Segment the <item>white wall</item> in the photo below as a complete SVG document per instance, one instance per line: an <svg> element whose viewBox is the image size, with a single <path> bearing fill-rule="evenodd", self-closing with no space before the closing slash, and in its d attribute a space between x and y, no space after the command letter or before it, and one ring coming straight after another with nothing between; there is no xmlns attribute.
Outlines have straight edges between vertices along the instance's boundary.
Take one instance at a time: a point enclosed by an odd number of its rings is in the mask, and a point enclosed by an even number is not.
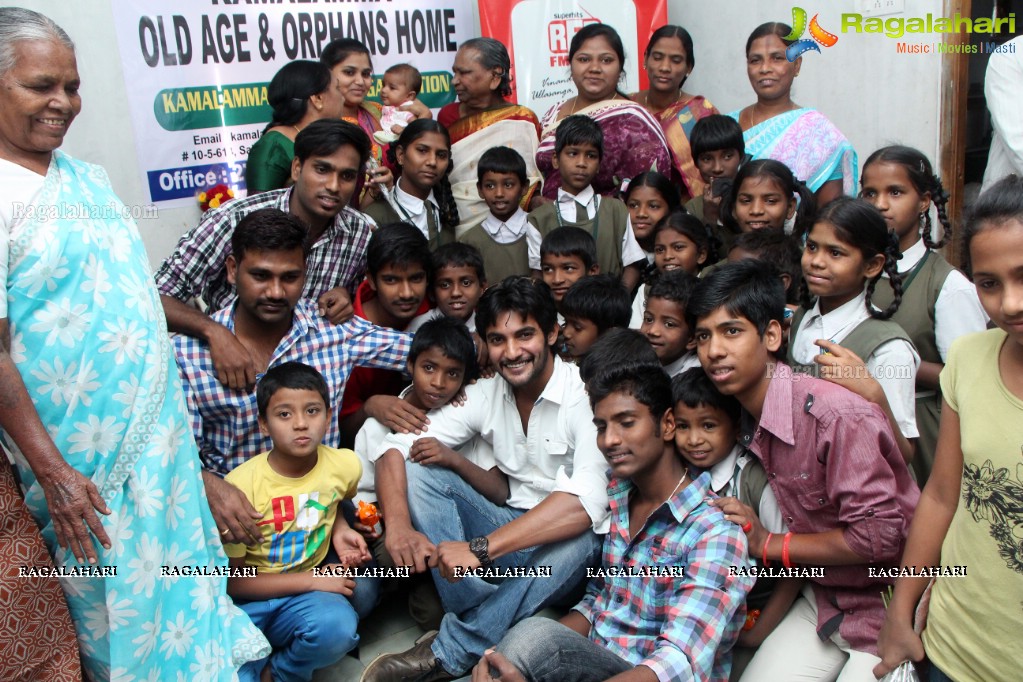
<svg viewBox="0 0 1023 682"><path fill-rule="evenodd" d="M717 0L700 2L669 0L669 21L685 26L693 36L697 67L684 88L689 92L703 94L724 113L752 103L755 97L746 75L744 50L747 37L756 26L769 21L792 22L792 8L795 3L804 8L810 17L821 11L820 25L840 37L835 46L804 55L800 74L792 90L795 103L819 109L851 140L862 162L876 148L895 142L917 147L936 164L939 139L938 118L940 103L940 56L932 54L896 54L896 41L877 34L839 33L841 12L854 12L862 2L805 0L798 2L791 0ZM910 0L908 9L917 17L930 12L937 16L943 13L943 0ZM920 37L921 42L936 42L938 38Z"/></svg>
<svg viewBox="0 0 1023 682"><path fill-rule="evenodd" d="M806 55L793 95L796 103L821 109L851 140L862 159L877 147L896 141L918 147L936 161L939 140L940 58L935 55L896 54L895 41L878 35L842 34L834 47ZM145 205L149 199L138 166L110 0L81 0L59 3L52 0L23 0L19 4L46 14L67 30L77 45L82 85L83 111L69 132L64 147L69 154L105 166L120 197L129 205ZM694 36L697 67L685 88L704 95L724 112L752 103L754 95L746 76L743 50L748 33L763 21L791 21L792 0L669 0L669 22L683 24ZM176 209L161 209L156 218L139 220L139 226L154 267L170 252L179 236L199 220L198 206ZM801 0L799 4L809 13L822 12L821 25L837 33L840 12L852 12L860 2ZM942 14L943 0L911 0L912 15Z"/></svg>

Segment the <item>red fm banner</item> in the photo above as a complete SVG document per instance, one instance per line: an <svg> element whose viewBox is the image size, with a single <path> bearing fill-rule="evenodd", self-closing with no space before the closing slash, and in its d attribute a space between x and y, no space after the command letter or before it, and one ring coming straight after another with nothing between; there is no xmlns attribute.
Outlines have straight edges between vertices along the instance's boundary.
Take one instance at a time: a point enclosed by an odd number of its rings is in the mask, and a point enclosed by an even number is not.
<svg viewBox="0 0 1023 682"><path fill-rule="evenodd" d="M512 60L513 92L510 99L530 108L540 115L553 105L575 94L576 90L570 77L568 53L572 36L588 23L604 23L614 27L623 40L626 56L623 90L632 92L647 88L647 77L640 67L651 33L667 22L667 0L587 0L584 4L571 0L478 0L482 35L495 38L507 47Z"/></svg>

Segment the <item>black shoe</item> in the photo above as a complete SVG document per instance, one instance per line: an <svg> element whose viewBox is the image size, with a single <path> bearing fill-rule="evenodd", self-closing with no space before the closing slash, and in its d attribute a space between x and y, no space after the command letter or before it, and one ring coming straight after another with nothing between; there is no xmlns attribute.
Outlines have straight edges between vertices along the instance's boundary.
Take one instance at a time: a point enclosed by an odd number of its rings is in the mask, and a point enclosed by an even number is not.
<svg viewBox="0 0 1023 682"><path fill-rule="evenodd" d="M371 662L360 677L360 682L447 682L457 677L447 672L431 648L437 633L432 633L422 638L410 649L402 653L381 655Z"/></svg>

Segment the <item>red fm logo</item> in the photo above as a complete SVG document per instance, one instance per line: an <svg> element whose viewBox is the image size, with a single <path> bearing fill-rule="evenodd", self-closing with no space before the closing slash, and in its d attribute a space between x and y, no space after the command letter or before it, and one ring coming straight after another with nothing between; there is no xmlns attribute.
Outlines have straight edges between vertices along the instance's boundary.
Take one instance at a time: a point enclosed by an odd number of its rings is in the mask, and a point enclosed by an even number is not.
<svg viewBox="0 0 1023 682"><path fill-rule="evenodd" d="M572 37L587 24L600 23L600 19L593 17L586 18L579 18L557 19L548 23L547 34L551 66L568 66L569 62L567 56Z"/></svg>

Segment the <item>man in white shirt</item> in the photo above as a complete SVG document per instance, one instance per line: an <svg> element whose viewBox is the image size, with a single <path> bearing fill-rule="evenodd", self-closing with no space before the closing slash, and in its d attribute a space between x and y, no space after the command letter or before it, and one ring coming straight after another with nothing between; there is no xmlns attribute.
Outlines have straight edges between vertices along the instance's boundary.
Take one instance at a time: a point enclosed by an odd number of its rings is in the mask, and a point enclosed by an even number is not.
<svg viewBox="0 0 1023 682"><path fill-rule="evenodd" d="M551 348L557 337L555 305L544 285L515 277L487 290L477 307L477 323L498 376L467 386L464 405L444 407L430 415L429 435L452 447L478 436L492 445L497 464L508 477L510 492L506 506L493 505L450 471L420 466L417 435L390 434L369 457L375 464L377 492L387 518L386 546L397 565L412 565L417 572L436 567L435 579L446 613L438 635L426 638L407 652L382 656L368 666L363 682L406 679L449 680L466 673L489 646L496 644L513 624L549 604L570 597L585 578L585 567L596 564L609 521L606 464L596 444L592 413L578 370L553 355ZM465 572L490 571L488 580ZM512 568L526 576L506 577Z"/></svg>
<svg viewBox="0 0 1023 682"><path fill-rule="evenodd" d="M989 58L984 87L986 103L990 113L993 133L987 166L983 177L982 192L1005 176L1013 173L1023 175L1023 116L1019 113L1023 102L1023 36L1017 36L999 47Z"/></svg>

